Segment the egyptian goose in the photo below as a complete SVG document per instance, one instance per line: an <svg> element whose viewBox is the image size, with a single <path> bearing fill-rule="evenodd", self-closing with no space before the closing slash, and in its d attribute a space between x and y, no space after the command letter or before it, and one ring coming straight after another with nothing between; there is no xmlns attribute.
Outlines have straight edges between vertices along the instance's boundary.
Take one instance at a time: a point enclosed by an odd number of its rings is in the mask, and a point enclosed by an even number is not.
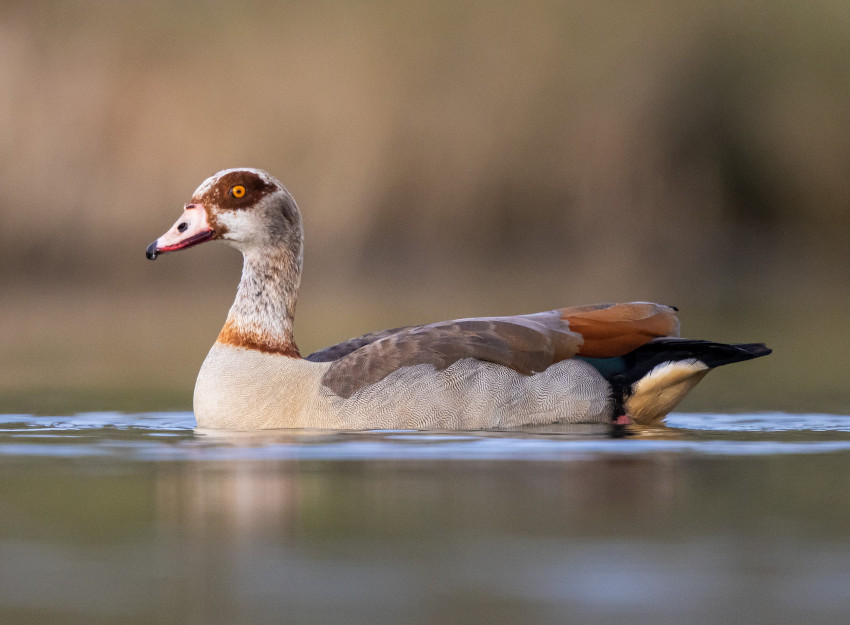
<svg viewBox="0 0 850 625"><path fill-rule="evenodd" d="M238 429L278 428L407 429L485 429L556 423L653 423L664 417L711 368L770 354L763 344L726 344L677 338L679 323L673 307L643 302L576 307L518 316L462 319L369 333L302 358L293 339L293 316L302 269L302 224L297 204L281 183L264 171L245 168L220 171L200 184L175 225L147 248L148 259L219 238L242 252L245 263L236 296L223 328L200 369L194 392L194 411L199 427Z"/></svg>

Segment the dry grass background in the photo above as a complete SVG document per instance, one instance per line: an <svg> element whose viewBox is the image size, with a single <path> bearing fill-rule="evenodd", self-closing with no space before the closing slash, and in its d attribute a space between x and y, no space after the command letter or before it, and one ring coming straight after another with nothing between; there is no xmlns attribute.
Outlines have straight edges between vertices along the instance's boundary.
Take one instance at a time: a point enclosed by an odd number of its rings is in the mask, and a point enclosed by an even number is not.
<svg viewBox="0 0 850 625"><path fill-rule="evenodd" d="M221 168L246 165L268 169L284 181L302 206L307 234L306 268L296 335L304 352L374 328L460 316L525 312L593 301L652 299L680 305L686 335L727 340L765 340L777 350L772 358L713 375L685 408L850 410L846 377L850 175L850 6L845 3L737 2L405 2L139 2L6 0L0 8L0 304L0 411L189 408L194 374L226 314L240 270L236 253L211 244L152 264L143 260L143 247L171 225L199 181Z"/></svg>

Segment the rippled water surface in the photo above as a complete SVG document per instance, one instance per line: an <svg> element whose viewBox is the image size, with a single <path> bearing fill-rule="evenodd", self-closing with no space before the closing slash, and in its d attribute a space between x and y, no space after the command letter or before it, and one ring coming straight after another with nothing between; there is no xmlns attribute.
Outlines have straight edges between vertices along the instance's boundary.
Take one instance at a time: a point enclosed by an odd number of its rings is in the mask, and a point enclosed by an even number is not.
<svg viewBox="0 0 850 625"><path fill-rule="evenodd" d="M618 432L592 426L503 433L341 432L310 431L243 433L196 431L191 413L147 414L90 413L64 417L0 415L0 623L707 623L850 623L850 416L803 414L678 414L665 427Z"/></svg>

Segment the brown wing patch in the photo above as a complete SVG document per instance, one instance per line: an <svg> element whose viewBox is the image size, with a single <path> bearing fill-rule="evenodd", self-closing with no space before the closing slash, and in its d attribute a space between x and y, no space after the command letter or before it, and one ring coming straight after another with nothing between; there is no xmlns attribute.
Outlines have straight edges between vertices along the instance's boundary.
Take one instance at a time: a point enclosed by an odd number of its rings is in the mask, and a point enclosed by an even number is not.
<svg viewBox="0 0 850 625"><path fill-rule="evenodd" d="M674 308L654 303L635 302L631 303L567 308L561 310L561 318L567 322L570 329L582 335L584 343L579 352L580 355L591 357L613 357L628 353L655 338L666 336L679 336L679 322Z"/></svg>
<svg viewBox="0 0 850 625"><path fill-rule="evenodd" d="M607 304L569 308L521 316L465 319L374 333L348 341L309 356L310 360L333 363L323 377L323 384L339 396L349 397L361 388L375 383L402 367L430 364L441 371L462 358L473 358L506 366L527 375L543 371L554 363L579 355L591 357L611 357L625 354L657 337L678 335L678 321L673 308L656 304L639 302L624 304Z"/></svg>
<svg viewBox="0 0 850 625"><path fill-rule="evenodd" d="M430 364L441 371L462 358L474 358L503 365L528 375L545 370L553 363L575 355L581 344L581 337L570 331L560 319L556 311L549 313L514 317L465 319L409 328L369 343L334 361L323 377L323 384L339 396L349 397L361 388L376 383L400 368L422 364Z"/></svg>
<svg viewBox="0 0 850 625"><path fill-rule="evenodd" d="M410 329L410 326L402 327L368 333L359 337L352 338L335 345L317 351L305 357L306 360L317 362L330 362L343 357L364 346L374 342L405 330Z"/></svg>

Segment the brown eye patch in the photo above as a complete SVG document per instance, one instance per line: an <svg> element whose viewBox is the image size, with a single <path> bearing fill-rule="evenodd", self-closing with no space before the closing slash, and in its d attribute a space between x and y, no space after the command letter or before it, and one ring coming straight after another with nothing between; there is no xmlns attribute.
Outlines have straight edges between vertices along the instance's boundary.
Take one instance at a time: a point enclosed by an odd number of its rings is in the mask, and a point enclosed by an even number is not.
<svg viewBox="0 0 850 625"><path fill-rule="evenodd" d="M250 171L238 170L223 175L212 188L207 191L202 198L193 199L202 203L216 206L220 209L229 210L241 210L250 208L265 196L276 191L278 186L265 180L255 173Z"/></svg>

